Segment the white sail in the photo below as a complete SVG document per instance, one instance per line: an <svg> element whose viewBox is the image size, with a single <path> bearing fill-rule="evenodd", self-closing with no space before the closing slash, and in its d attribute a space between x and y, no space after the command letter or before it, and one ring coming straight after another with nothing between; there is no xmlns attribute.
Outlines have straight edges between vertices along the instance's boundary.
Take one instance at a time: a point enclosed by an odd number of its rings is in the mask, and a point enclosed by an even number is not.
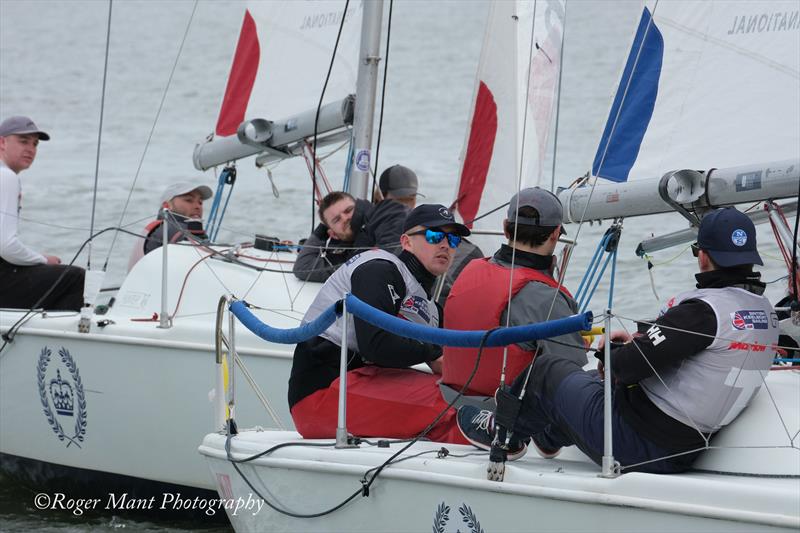
<svg viewBox="0 0 800 533"><path fill-rule="evenodd" d="M215 131L218 136L234 135L242 120L258 118L278 120L312 108L320 100L343 15L345 20L325 94L323 104L339 100L355 92L362 6L362 2L351 2L345 15L343 2L274 2L250 1L245 16Z"/></svg>
<svg viewBox="0 0 800 533"><path fill-rule="evenodd" d="M647 177L656 179L668 171L680 168L705 169L800 158L800 4L796 1L652 1L648 0L594 161L593 174L615 181Z"/></svg>
<svg viewBox="0 0 800 533"><path fill-rule="evenodd" d="M542 162L547 149L555 105L560 63L564 15L564 3L560 0L542 1L492 2L478 70L472 113L462 156L462 166L455 204L457 212L469 224L473 219L506 202L521 183L522 187L538 185L542 179ZM470 225L475 229L499 230L506 210L500 210Z"/></svg>

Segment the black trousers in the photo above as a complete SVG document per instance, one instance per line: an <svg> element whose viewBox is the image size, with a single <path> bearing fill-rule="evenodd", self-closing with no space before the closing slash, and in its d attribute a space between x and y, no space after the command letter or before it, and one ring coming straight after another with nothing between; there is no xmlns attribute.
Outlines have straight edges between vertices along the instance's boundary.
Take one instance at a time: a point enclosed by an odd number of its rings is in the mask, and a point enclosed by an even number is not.
<svg viewBox="0 0 800 533"><path fill-rule="evenodd" d="M83 305L83 295L85 270L79 267L64 265L38 265L22 266L12 264L0 259L0 308L30 309L34 307L49 310L68 310L79 311Z"/></svg>

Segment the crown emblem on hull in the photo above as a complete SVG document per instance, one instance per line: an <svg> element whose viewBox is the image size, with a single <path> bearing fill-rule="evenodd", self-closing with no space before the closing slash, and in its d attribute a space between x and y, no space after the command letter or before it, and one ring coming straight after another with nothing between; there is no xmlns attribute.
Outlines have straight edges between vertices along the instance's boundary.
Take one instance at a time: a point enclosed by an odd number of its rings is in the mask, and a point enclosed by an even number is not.
<svg viewBox="0 0 800 533"><path fill-rule="evenodd" d="M73 443L78 449L85 438L87 423L86 400L80 374L77 366L69 351L62 346L58 352L61 365L55 362L55 378L52 367L48 376L52 353L46 345L41 351L37 363L37 378L39 394L44 414L53 431L60 441L64 441L69 448ZM62 376L61 369L66 370ZM50 376L49 386L47 380Z"/></svg>

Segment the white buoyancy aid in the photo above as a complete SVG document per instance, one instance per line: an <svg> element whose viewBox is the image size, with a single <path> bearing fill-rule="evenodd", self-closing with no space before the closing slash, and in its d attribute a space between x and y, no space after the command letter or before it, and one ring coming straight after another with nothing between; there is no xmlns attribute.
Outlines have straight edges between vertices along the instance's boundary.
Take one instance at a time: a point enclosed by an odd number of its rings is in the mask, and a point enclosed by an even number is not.
<svg viewBox="0 0 800 533"><path fill-rule="evenodd" d="M682 360L680 364L641 381L640 385L651 401L662 411L678 421L707 433L715 432L735 419L759 390L775 356L775 347L778 341L778 321L776 313L766 298L740 288L729 287L712 289L697 289L680 294L668 303L668 308L690 299L702 300L714 310L717 322L716 336L711 345L699 353ZM664 332L653 332L656 336Z"/></svg>
<svg viewBox="0 0 800 533"><path fill-rule="evenodd" d="M370 250L353 257L332 274L323 286L302 320L303 324L314 320L333 304L352 291L351 277L356 268L369 261L379 259L392 262L397 267L403 278L406 288L399 313L401 317L416 323L438 327L440 319L437 306L428 297L424 289L404 263L393 254L382 250ZM342 341L342 319L340 318L321 334L322 337L340 346ZM351 315L348 320L347 346L349 350L358 351L358 345L355 333L354 322Z"/></svg>
<svg viewBox="0 0 800 533"><path fill-rule="evenodd" d="M128 272L130 272L136 264L145 254L144 249L147 238L158 228L159 228L163 221L161 218L150 222L145 227L144 231L145 239L137 239L133 247L129 257L128 268Z"/></svg>

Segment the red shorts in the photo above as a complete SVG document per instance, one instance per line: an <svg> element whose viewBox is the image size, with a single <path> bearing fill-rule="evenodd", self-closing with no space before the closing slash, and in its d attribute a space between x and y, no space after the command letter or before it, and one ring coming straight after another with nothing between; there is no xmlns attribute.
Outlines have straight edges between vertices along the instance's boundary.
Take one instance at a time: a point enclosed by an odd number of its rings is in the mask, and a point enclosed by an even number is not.
<svg viewBox="0 0 800 533"><path fill-rule="evenodd" d="M423 431L448 405L442 397L437 382L438 376L410 369L395 369L370 366L347 372L347 429L349 433L361 437L413 438ZM338 377L328 388L317 391L294 405L291 412L297 431L305 438L335 438L338 413L339 381ZM468 444L456 425L456 410L451 407L425 437L433 441L463 444Z"/></svg>

